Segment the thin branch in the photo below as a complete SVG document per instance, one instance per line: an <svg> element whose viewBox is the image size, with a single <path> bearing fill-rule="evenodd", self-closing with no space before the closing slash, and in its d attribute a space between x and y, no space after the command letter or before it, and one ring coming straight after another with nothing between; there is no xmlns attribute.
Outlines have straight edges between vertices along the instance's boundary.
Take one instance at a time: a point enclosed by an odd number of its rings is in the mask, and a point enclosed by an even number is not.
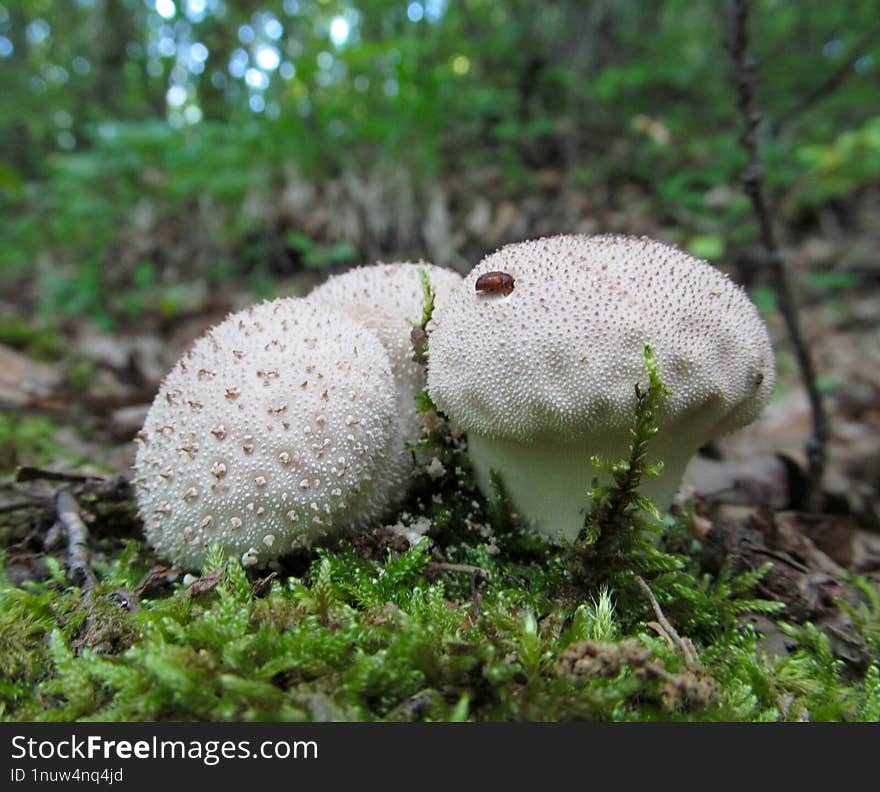
<svg viewBox="0 0 880 792"><path fill-rule="evenodd" d="M11 500L0 502L0 513L5 513L17 511L35 507L41 505L41 503L38 499L32 498L23 498L25 499Z"/></svg>
<svg viewBox="0 0 880 792"><path fill-rule="evenodd" d="M427 565L427 571L431 573L437 573L446 572L468 574L470 578L471 599L474 609L474 614L477 619L482 615L482 609L480 603L480 597L478 587L478 578L482 578L488 582L492 582L492 576L490 572L483 568L466 564L432 562Z"/></svg>
<svg viewBox="0 0 880 792"><path fill-rule="evenodd" d="M88 598L95 589L97 585L96 577L91 569L88 551L88 530L81 518L78 504L67 487L61 487L56 494L56 507L58 519L64 528L67 536L67 576L69 584L77 586L81 589L84 599Z"/></svg>
<svg viewBox="0 0 880 792"><path fill-rule="evenodd" d="M694 651L689 642L682 639L678 633L668 620L662 610L651 589L641 576L636 575L634 579L648 599L653 609L658 622L665 632L673 641L683 656L688 667L693 667L699 662Z"/></svg>
<svg viewBox="0 0 880 792"><path fill-rule="evenodd" d="M16 483L39 481L61 482L72 485L78 496L86 495L93 496L101 500L114 501L123 501L131 499L132 495L130 479L124 475L107 476L85 475L30 466L23 466L18 468L14 479Z"/></svg>
<svg viewBox="0 0 880 792"><path fill-rule="evenodd" d="M742 175L744 189L749 198L760 229L761 240L778 300L779 308L797 359L802 381L807 392L812 415L812 435L806 445L808 464L808 485L804 507L816 511L821 501L821 484L826 462L826 451L829 434L829 424L817 383L817 378L810 348L801 330L795 294L787 264L779 246L764 186L765 170L758 133L761 116L754 103L755 63L749 52L748 23L750 0L733 0L732 30L728 47L733 64L738 104L743 126L740 141L748 157L748 163Z"/></svg>
<svg viewBox="0 0 880 792"><path fill-rule="evenodd" d="M483 568L466 564L431 562L427 564L427 571L436 573L447 572L461 573L481 577L491 583L492 577L490 572Z"/></svg>
<svg viewBox="0 0 880 792"><path fill-rule="evenodd" d="M853 73L853 68L857 62L880 35L880 26L874 26L866 31L856 44L852 48L848 57L843 61L818 84L801 98L790 108L771 124L771 130L773 137L779 136L790 124L794 122L804 113L840 87Z"/></svg>
<svg viewBox="0 0 880 792"><path fill-rule="evenodd" d="M37 480L56 481L75 483L85 483L95 477L74 473L53 470L30 466L22 466L16 469L15 481L19 483L29 482Z"/></svg>

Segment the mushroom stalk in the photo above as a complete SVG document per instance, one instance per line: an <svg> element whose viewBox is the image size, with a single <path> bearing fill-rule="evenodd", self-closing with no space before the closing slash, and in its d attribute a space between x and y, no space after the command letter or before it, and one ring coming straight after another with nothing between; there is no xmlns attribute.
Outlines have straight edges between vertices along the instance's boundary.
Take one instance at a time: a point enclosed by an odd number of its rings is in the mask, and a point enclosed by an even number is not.
<svg viewBox="0 0 880 792"><path fill-rule="evenodd" d="M590 460L594 456L612 464L621 458L620 438L614 436L598 437L587 442L573 443L551 438L523 442L506 439L496 439L470 432L468 439L468 452L479 488L486 494L493 493L492 471L499 473L511 503L521 518L550 539L574 541L584 524L584 520L592 505L589 493L594 480L608 484L608 476L596 468ZM666 444L662 455L663 469L659 476L643 478L639 493L648 498L662 511L669 507L676 493L688 462L697 449L687 442L674 445ZM661 457L656 453L649 455L648 464L655 464Z"/></svg>
<svg viewBox="0 0 880 792"><path fill-rule="evenodd" d="M773 355L767 330L745 292L709 264L664 244L647 239L612 236L561 236L510 245L485 258L439 307L429 342L428 392L438 408L467 433L480 488L491 496L491 469L499 471L520 514L550 537L576 538L589 505L589 489L598 472L590 464L593 455L613 464L626 457L631 442L635 384L644 381L643 344L652 343L659 372L669 392L658 410L649 455L666 466L661 476L644 478L640 492L662 509L669 507L690 457L707 441L752 422L769 399L775 378Z"/></svg>

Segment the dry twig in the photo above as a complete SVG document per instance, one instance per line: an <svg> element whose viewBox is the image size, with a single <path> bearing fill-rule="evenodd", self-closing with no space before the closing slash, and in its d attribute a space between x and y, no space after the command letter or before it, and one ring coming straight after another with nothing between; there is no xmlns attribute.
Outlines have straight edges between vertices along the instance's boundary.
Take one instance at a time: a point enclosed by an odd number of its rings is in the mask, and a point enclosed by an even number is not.
<svg viewBox="0 0 880 792"><path fill-rule="evenodd" d="M21 466L16 469L15 481L19 483L27 482L39 480L69 482L70 483L85 483L94 477L80 474L53 470L32 466Z"/></svg>
<svg viewBox="0 0 880 792"><path fill-rule="evenodd" d="M480 594L478 588L478 577L491 583L492 577L490 572L483 568L471 565L440 562L432 562L427 565L427 571L432 573L449 572L466 574L470 575L470 581L471 599L473 604L475 616L479 618L483 612L480 603Z"/></svg>
<svg viewBox="0 0 880 792"><path fill-rule="evenodd" d="M880 26L875 26L865 31L862 36L851 49L847 57L819 83L796 102L789 110L785 112L772 123L772 134L776 138L803 114L835 91L848 79L854 74L854 67L859 60L880 36Z"/></svg>
<svg viewBox="0 0 880 792"><path fill-rule="evenodd" d="M672 640L683 656L688 667L694 667L698 662L696 655L690 643L681 637L666 617L649 586L642 577L638 575L634 578L641 589L648 599L653 609L658 622L664 631Z"/></svg>
<svg viewBox="0 0 880 792"><path fill-rule="evenodd" d="M0 502L0 513L7 513L26 509L41 505L39 500L32 498L21 498Z"/></svg>
<svg viewBox="0 0 880 792"><path fill-rule="evenodd" d="M802 381L807 392L812 414L812 435L806 445L808 464L808 486L804 506L809 510L817 510L821 502L821 484L826 462L826 450L829 434L828 420L817 384L817 378L810 348L801 330L795 293L787 263L779 246L764 185L765 169L758 134L761 116L754 102L755 63L749 52L748 17L751 0L733 0L732 28L728 43L728 48L733 64L739 111L744 124L740 140L749 160L742 175L744 189L749 198L760 229L761 240L778 300L779 308L797 359Z"/></svg>
<svg viewBox="0 0 880 792"><path fill-rule="evenodd" d="M131 499L132 493L129 479L125 475L108 476L84 475L29 466L22 466L17 469L15 477L15 484L37 481L61 482L72 485L78 495L91 495L101 500L114 501L123 501Z"/></svg>
<svg viewBox="0 0 880 792"><path fill-rule="evenodd" d="M491 582L492 576L488 570L473 565L435 562L432 562L427 564L427 571L436 573L445 572L450 572L468 574L474 577L480 576L488 582Z"/></svg>
<svg viewBox="0 0 880 792"><path fill-rule="evenodd" d="M67 556L67 576L69 584L80 587L84 599L88 599L98 584L90 565L87 545L88 537L88 530L83 522L79 512L79 506L67 487L61 487L56 494L56 507L58 519L66 532L68 549Z"/></svg>

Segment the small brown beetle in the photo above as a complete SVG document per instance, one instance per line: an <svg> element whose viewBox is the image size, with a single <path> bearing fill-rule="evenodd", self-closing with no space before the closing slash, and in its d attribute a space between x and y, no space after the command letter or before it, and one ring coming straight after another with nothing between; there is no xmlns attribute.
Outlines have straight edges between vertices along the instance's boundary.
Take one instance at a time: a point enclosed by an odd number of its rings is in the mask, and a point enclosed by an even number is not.
<svg viewBox="0 0 880 792"><path fill-rule="evenodd" d="M513 291L515 282L513 277L507 273L499 271L494 271L485 273L478 277L475 284L476 291L488 294L497 294L508 295Z"/></svg>

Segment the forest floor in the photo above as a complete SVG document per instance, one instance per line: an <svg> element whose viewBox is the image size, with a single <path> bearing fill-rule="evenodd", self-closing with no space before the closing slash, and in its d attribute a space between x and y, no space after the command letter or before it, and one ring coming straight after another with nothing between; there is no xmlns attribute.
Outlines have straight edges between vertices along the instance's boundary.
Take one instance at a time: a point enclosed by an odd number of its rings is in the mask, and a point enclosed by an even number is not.
<svg viewBox="0 0 880 792"><path fill-rule="evenodd" d="M804 443L810 432L810 412L771 292L758 281L750 292L771 328L780 378L773 402L758 422L719 443L691 464L675 512L693 581L733 579L772 563L747 594L780 605L708 627L681 610L676 628L703 653L699 670L676 658L677 639L645 600L618 601L619 622L603 631L600 591L574 600L550 580L536 584L543 599L502 604L511 591L489 573L530 581L545 547L505 564L490 553L492 542L425 512L429 550L402 539L393 522L356 543L289 560L266 579L231 569L220 560L189 590L140 543L141 531L126 484L138 431L163 375L203 330L256 298L239 283L229 283L189 310L171 316L143 315L109 333L80 318L37 319L28 298L0 303L0 541L6 580L0 602L7 619L26 610L35 627L23 638L27 653L2 660L10 677L0 695L0 717L15 719L98 717L325 719L524 718L871 719L880 697L876 666L880 644L880 267L879 191L852 198L844 223L830 210L804 231L791 232L786 254L798 277L803 325L814 355L832 426L821 513L798 511L805 483ZM288 647L283 657L250 643L241 656L264 658L262 677L251 678L215 644L234 619L224 609L246 602L247 616L239 628L260 644L259 612L272 623L274 640L314 618L327 641L313 651ZM57 502L62 488L76 495L103 604L89 603L83 583L62 574L70 559ZM441 648L431 660L446 670L425 670L412 646L398 647L384 629L430 616L445 624ZM156 665L155 644L205 643L205 667L179 688ZM561 681L583 676L584 651L592 658L596 679L639 678L639 688L590 693L589 705L561 706ZM234 682L210 703L181 706L173 697L209 668L239 680L247 706L230 705ZM397 566L399 588L368 597L341 568L341 563ZM333 658L332 634L356 646L360 663L346 661L371 680L354 682ZM734 644L754 662L754 707L742 705L745 666L731 671ZM314 270L277 282L277 295L302 293L328 272ZM383 684L367 659L399 652L398 678ZM199 619L217 618L215 636L195 636L193 621L179 610L204 599ZM179 630L155 638L156 624L129 616L141 609L177 619ZM840 708L822 710L808 684L819 679L841 699ZM809 652L815 666L795 683L785 662ZM149 667L167 688L168 697L146 704ZM109 658L143 675L123 682L98 662ZM667 615L678 612L672 591L657 583ZM691 686L688 707L674 701L670 685ZM482 503L468 524L487 522L491 504ZM76 683L91 691L92 704L74 699ZM427 580L420 605L409 599L422 576ZM496 648L491 659L473 647L479 639ZM630 221L643 234L664 236L663 230ZM508 709L497 700L509 694L522 704ZM596 647L615 647L615 658L598 657ZM346 634L369 623L369 639ZM699 692L706 678L723 693ZM396 522L411 526L419 506ZM743 650L743 630L755 641ZM27 603L11 591L29 592ZM489 218L507 210L492 206ZM185 662L201 663L197 651Z"/></svg>

